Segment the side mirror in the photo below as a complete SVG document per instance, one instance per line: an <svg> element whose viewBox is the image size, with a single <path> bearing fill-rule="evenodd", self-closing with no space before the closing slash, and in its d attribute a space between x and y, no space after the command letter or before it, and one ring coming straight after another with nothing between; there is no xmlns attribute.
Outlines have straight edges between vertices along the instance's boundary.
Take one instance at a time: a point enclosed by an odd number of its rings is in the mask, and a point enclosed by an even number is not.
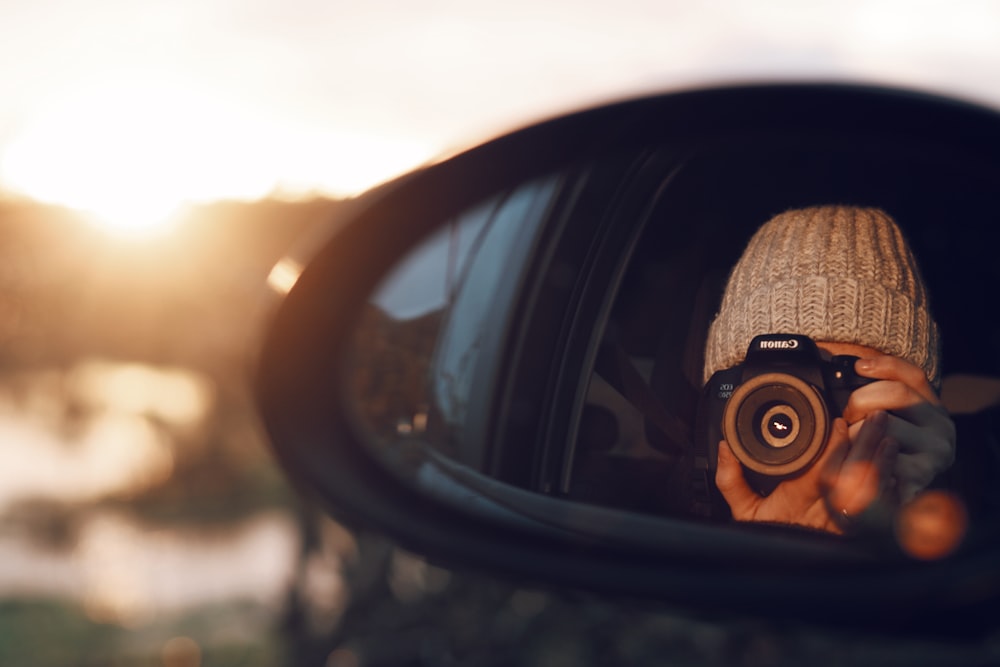
<svg viewBox="0 0 1000 667"><path fill-rule="evenodd" d="M259 405L278 458L295 481L325 502L339 519L381 530L408 549L447 564L482 568L539 582L693 606L890 629L922 627L955 632L987 628L1000 600L1000 544L989 475L999 472L1000 339L992 313L997 303L1000 193L1000 116L984 109L909 93L861 87L792 85L705 90L635 100L555 119L499 138L370 192L318 247L277 309L263 346L256 383ZM954 516L972 520L961 547L928 561L889 531L869 539L846 539L780 527L697 520L670 512L671 455L694 437L691 371L724 276L757 226L777 211L821 203L861 203L891 210L919 252L941 325L953 407L983 438L958 444L979 457L962 484ZM647 396L666 410L643 408Z"/></svg>

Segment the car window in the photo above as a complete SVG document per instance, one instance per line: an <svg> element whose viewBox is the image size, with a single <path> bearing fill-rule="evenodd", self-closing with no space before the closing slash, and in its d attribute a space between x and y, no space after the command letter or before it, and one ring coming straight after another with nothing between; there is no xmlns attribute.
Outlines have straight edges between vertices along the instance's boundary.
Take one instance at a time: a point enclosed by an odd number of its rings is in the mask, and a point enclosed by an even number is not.
<svg viewBox="0 0 1000 667"><path fill-rule="evenodd" d="M470 432L482 427L467 410L477 387L488 389L500 357L523 270L531 258L535 239L559 189L559 177L547 177L527 183L473 207L455 217L411 253L376 290L356 338L356 368L352 378L358 393L358 409L384 445L434 428L434 445L450 456L477 466L483 443L470 437Z"/></svg>

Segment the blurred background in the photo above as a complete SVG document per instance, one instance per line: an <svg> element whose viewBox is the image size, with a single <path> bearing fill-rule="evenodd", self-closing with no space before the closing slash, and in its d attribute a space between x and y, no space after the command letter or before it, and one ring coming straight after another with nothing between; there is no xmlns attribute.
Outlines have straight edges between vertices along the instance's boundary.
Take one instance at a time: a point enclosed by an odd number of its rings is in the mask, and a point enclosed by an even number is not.
<svg viewBox="0 0 1000 667"><path fill-rule="evenodd" d="M766 79L847 79L910 86L1000 105L1000 4L989 2L922 3L902 0L818 2L507 0L368 1L184 0L0 0L0 665L149 665L594 664L670 654L679 663L791 664L808 654L813 664L836 664L846 656L837 638L824 633L790 635L751 624L726 627L684 615L653 614L437 569L374 536L347 531L296 497L272 462L247 391L255 346L268 303L267 279L274 264L300 235L337 217L345 202L366 188L439 155L548 115L623 97L705 84ZM954 648L920 646L921 665L955 660Z"/></svg>

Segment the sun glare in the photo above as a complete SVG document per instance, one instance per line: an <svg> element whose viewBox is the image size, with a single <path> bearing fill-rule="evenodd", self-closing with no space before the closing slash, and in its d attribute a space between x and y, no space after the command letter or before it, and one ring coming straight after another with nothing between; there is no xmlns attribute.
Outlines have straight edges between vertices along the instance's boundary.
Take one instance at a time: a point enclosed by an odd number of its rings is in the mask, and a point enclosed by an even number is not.
<svg viewBox="0 0 1000 667"><path fill-rule="evenodd" d="M344 196L353 194L428 159L434 151L416 143L362 132L339 132L256 115L250 105L238 105L177 85L123 82L88 86L67 94L21 129L0 159L0 182L5 188L37 200L81 210L91 222L118 236L151 236L171 229L185 205L220 200L254 200L275 194L294 197L315 195Z"/></svg>
<svg viewBox="0 0 1000 667"><path fill-rule="evenodd" d="M246 161L245 153L221 163L218 157L225 149L236 150L231 136L220 135L219 107L202 110L193 95L180 89L130 85L95 86L76 92L37 117L17 135L4 156L1 175L6 186L38 200L65 205L86 212L91 220L111 232L122 234L145 234L166 229L183 203L213 197L255 197L266 194L268 183L238 168L239 159Z"/></svg>

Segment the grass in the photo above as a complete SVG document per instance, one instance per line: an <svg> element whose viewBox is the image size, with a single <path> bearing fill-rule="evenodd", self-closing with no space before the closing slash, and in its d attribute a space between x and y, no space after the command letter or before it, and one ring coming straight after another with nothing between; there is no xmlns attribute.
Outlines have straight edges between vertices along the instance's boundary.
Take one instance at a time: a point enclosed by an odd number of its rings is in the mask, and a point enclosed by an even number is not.
<svg viewBox="0 0 1000 667"><path fill-rule="evenodd" d="M169 655L201 658L197 661L178 661L174 664L254 667L284 664L285 649L276 627L276 623L266 611L247 603L236 603L196 609L183 615L153 620L135 628L94 622L79 605L59 600L25 599L0 601L0 664L12 667L63 667L69 665L131 667L163 667Z"/></svg>

